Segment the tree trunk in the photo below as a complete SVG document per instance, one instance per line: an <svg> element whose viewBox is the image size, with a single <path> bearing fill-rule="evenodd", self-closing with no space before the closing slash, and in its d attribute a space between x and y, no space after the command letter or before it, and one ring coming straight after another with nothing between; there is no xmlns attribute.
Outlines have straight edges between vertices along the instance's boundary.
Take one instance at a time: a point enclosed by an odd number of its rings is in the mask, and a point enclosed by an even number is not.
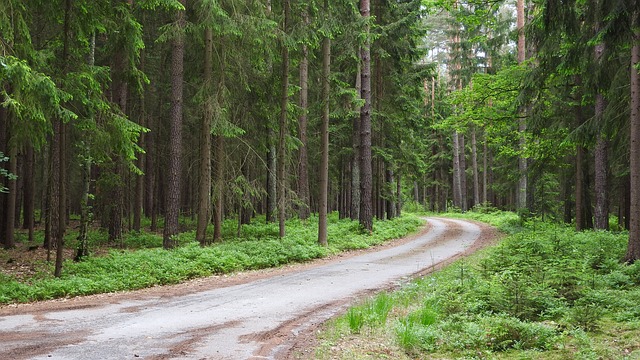
<svg viewBox="0 0 640 360"><path fill-rule="evenodd" d="M473 126L472 133L472 160L473 182L473 191L474 197L472 206L476 206L480 204L480 193L479 178L478 171L479 173L478 160L477 147L476 130Z"/></svg>
<svg viewBox="0 0 640 360"><path fill-rule="evenodd" d="M277 210L277 159L277 152L274 139L275 139L274 131L268 123L267 126L267 140L268 144L267 161L267 197L266 220L267 223L272 222Z"/></svg>
<svg viewBox="0 0 640 360"><path fill-rule="evenodd" d="M608 230L608 164L608 140L605 139L604 135L600 134L598 137L595 152L595 180L594 189L596 200L594 219L594 225L596 229Z"/></svg>
<svg viewBox="0 0 640 360"><path fill-rule="evenodd" d="M23 209L24 215L22 228L28 230L28 241L33 243L34 237L35 217L34 213L35 207L35 184L34 163L35 159L34 150L31 145L27 145L25 154L24 175L24 194L23 201L24 199Z"/></svg>
<svg viewBox="0 0 640 360"><path fill-rule="evenodd" d="M521 153L518 160L518 166L519 176L517 196L517 209L523 209L527 207L527 161L526 156L524 153L526 143L524 135L527 129L526 120L525 116L521 116L518 121L518 131L520 135L518 140ZM526 50L524 26L525 10L524 0L517 0L516 4L517 20L518 41L517 42L517 58L518 64L522 64L526 58Z"/></svg>
<svg viewBox="0 0 640 360"><path fill-rule="evenodd" d="M280 239L286 235L285 223L286 215L286 136L288 131L287 126L288 91L289 85L289 50L284 37L281 41L282 52L281 95L281 109L279 125L277 173L277 202L278 212L279 234ZM289 22L290 18L290 7L289 0L283 0L284 16L283 30L284 36L288 35Z"/></svg>
<svg viewBox="0 0 640 360"><path fill-rule="evenodd" d="M179 231L180 196L181 186L181 160L182 138L182 113L183 97L184 45L185 11L176 11L176 22L179 29L173 41L171 72L171 114L167 182L167 191L165 195L165 226L163 234L163 248L168 249L175 247L175 241L174 237ZM180 0L181 4L186 7L186 0Z"/></svg>
<svg viewBox="0 0 640 360"><path fill-rule="evenodd" d="M206 229L210 219L211 207L211 129L213 118L213 107L214 98L212 93L213 89L213 31L211 27L205 28L205 50L204 73L204 85L206 93L206 99L204 105L203 118L201 131L199 180L198 203L197 222L196 239L202 246L206 245Z"/></svg>
<svg viewBox="0 0 640 360"><path fill-rule="evenodd" d="M461 197L461 208L464 213L468 210L467 182L466 171L466 152L465 139L464 134L459 134L459 144L460 148L459 153L459 163L460 169L459 171L460 175Z"/></svg>
<svg viewBox="0 0 640 360"><path fill-rule="evenodd" d="M215 199L214 214L214 232L213 237L215 242L221 241L222 237L222 225L224 209L223 210L224 198L224 178L225 172L224 161L225 157L224 152L224 138L221 136L216 136L215 143L216 148L215 152L216 160Z"/></svg>
<svg viewBox="0 0 640 360"><path fill-rule="evenodd" d="M360 182L361 153L360 146L361 141L360 128L360 116L353 117L352 126L352 145L353 153L351 163L351 200L350 207L351 205L350 216L352 220L359 220L359 215L361 203ZM358 96L361 94L361 67L358 61L355 86ZM360 109L355 109L359 112Z"/></svg>
<svg viewBox="0 0 640 360"><path fill-rule="evenodd" d="M488 150L486 134L485 133L483 144L483 174L482 179L483 183L482 190L482 203L487 206L488 202Z"/></svg>
<svg viewBox="0 0 640 360"><path fill-rule="evenodd" d="M7 185L8 192L5 207L5 218L4 225L5 229L4 240L4 248L9 249L15 247L15 238L14 236L15 230L14 226L16 214L15 210L17 198L17 180L15 177L8 180ZM9 159L9 165L8 170L10 174L17 174L17 146L13 140L8 142L9 151L8 155Z"/></svg>
<svg viewBox="0 0 640 360"><path fill-rule="evenodd" d="M630 207L629 238L627 252L624 260L628 262L633 262L640 259L640 77L637 68L640 63L640 37L639 22L640 12L636 9L633 13L632 20L633 30L633 45L631 51L631 68L630 81L631 87L630 91L631 95L630 109L631 107L630 124Z"/></svg>
<svg viewBox="0 0 640 360"><path fill-rule="evenodd" d="M387 215L387 219L389 220L393 219L396 215L395 211L396 207L394 199L395 195L394 178L394 173L390 166L387 166L386 175L386 185L384 188L385 197L387 198L386 203Z"/></svg>
<svg viewBox="0 0 640 360"><path fill-rule="evenodd" d="M319 184L320 188L319 205L319 216L318 243L322 246L327 246L327 214L329 183L329 128L330 74L331 46L329 37L325 36L323 40L322 47L323 68L322 69L322 120L320 134L321 132L321 153L320 176ZM328 0L324 1L324 11L328 13Z"/></svg>
<svg viewBox="0 0 640 360"><path fill-rule="evenodd" d="M299 104L301 112L299 119L299 138L301 145L299 150L298 179L298 195L300 203L298 212L300 219L306 219L310 216L309 189L308 163L307 144L308 100L308 49L306 44L302 44L302 56L299 67L300 77L300 93ZM309 17L305 9L303 16L304 27L309 26Z"/></svg>
<svg viewBox="0 0 640 360"><path fill-rule="evenodd" d="M373 183L371 145L372 130L371 121L371 57L370 53L371 47L371 42L369 32L369 26L365 25L365 29L366 38L362 47L361 52L362 69L361 76L361 93L364 104L361 110L361 124L360 128L361 134L361 157L360 182L361 192L360 223L363 228L370 232L373 230L372 187ZM367 25L370 17L370 0L360 0L360 13Z"/></svg>
<svg viewBox="0 0 640 360"><path fill-rule="evenodd" d="M453 153L453 205L458 208L462 210L462 189L461 180L462 176L461 174L460 159L459 150L460 152L459 138L459 134L456 130L453 135L453 143L452 147Z"/></svg>

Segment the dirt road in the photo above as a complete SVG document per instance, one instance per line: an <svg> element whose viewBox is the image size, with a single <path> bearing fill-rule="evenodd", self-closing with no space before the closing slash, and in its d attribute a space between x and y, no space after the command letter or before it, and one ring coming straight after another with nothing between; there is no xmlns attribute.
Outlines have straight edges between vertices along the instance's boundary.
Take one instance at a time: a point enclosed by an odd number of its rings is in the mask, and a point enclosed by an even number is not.
<svg viewBox="0 0 640 360"><path fill-rule="evenodd" d="M417 235L374 251L360 252L315 263L262 272L241 274L231 277L216 277L172 287L165 287L128 293L105 295L0 308L0 359L284 359L290 357L296 342L319 324L342 310L360 296L397 285L418 274L426 272L443 263L488 241L493 233L490 229L467 221L429 218L428 228Z"/></svg>

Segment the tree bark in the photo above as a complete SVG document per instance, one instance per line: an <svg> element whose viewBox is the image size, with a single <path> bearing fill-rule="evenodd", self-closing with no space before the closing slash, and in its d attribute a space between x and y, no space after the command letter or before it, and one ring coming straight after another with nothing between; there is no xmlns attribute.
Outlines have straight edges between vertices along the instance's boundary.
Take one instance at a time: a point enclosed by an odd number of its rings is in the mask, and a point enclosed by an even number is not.
<svg viewBox="0 0 640 360"><path fill-rule="evenodd" d="M179 231L179 224L181 180L181 160L182 138L183 77L184 67L184 29L186 24L185 17L185 11L176 11L176 20L179 30L173 41L171 72L171 114L167 182L167 192L165 195L165 226L163 234L163 248L168 249L175 247L175 241L174 237ZM186 7L187 0L180 0L181 4Z"/></svg>
<svg viewBox="0 0 640 360"><path fill-rule="evenodd" d="M477 148L476 129L477 128L473 127L471 136L472 138L472 160L473 182L473 191L474 197L472 206L476 206L480 204L480 192L479 177L478 172L479 174L478 159Z"/></svg>
<svg viewBox="0 0 640 360"><path fill-rule="evenodd" d="M633 13L632 20L633 30L633 45L631 50L630 91L631 95L630 109L631 107L630 124L630 187L629 238L627 252L624 260L628 262L633 262L640 259L640 77L637 68L640 63L640 12L636 9Z"/></svg>
<svg viewBox="0 0 640 360"><path fill-rule="evenodd" d="M595 228L604 230L608 229L608 147L608 141L601 133L597 140L595 152L595 180L594 189L596 201L594 216L594 224Z"/></svg>
<svg viewBox="0 0 640 360"><path fill-rule="evenodd" d="M517 196L517 209L523 209L527 207L527 160L524 152L526 144L525 135L527 129L526 118L523 116L518 119L518 128L519 136L518 145L521 152L518 161L518 166L519 176ZM517 0L516 4L518 40L517 43L517 58L518 64L522 64L526 58L526 50L524 26L525 26L525 9L524 0Z"/></svg>
<svg viewBox="0 0 640 360"><path fill-rule="evenodd" d="M360 128L360 116L353 117L352 126L352 145L353 153L351 163L351 200L350 207L351 205L350 216L352 220L359 220L359 215L361 203L360 182L361 153L360 146L361 141ZM355 87L358 95L360 98L361 90L361 64L358 63L355 83ZM357 108L358 112L359 113L361 109Z"/></svg>
<svg viewBox="0 0 640 360"><path fill-rule="evenodd" d="M222 240L222 225L224 209L223 210L224 198L224 192L223 194L225 171L224 163L225 157L224 138L221 136L216 136L215 141L216 173L215 188L214 225L214 232L213 236L214 242L218 242Z"/></svg>
<svg viewBox="0 0 640 360"><path fill-rule="evenodd" d="M213 107L214 98L212 93L213 89L213 32L212 28L208 26L205 30L205 50L204 73L204 85L206 93L206 99L204 105L203 118L201 130L200 149L200 164L197 220L196 239L202 246L206 245L206 229L210 219L211 209L211 149L212 143L211 129L213 118Z"/></svg>
<svg viewBox="0 0 640 360"><path fill-rule="evenodd" d="M17 180L15 177L8 180L7 185L8 190L5 211L5 218L4 225L5 229L4 240L4 248L9 249L15 247L15 230L14 226L16 214L15 210L17 198ZM9 149L8 158L9 156L9 165L8 170L10 174L17 174L17 156L18 158L17 146L14 141L10 140L8 145Z"/></svg>
<svg viewBox="0 0 640 360"><path fill-rule="evenodd" d="M286 136L288 131L287 122L288 91L289 85L289 50L284 37L281 41L282 52L281 95L281 108L279 125L278 148L277 175L277 202L278 212L279 234L280 239L286 235L285 223L286 217ZM290 7L289 0L283 0L284 21L283 26L283 36L287 36L288 32L290 16Z"/></svg>
<svg viewBox="0 0 640 360"><path fill-rule="evenodd" d="M361 168L360 173L361 179L361 192L360 223L363 228L371 233L373 229L372 187L373 183L371 145L372 130L371 123L371 42L369 32L370 30L368 25L365 27L366 38L362 47L361 52L362 71L361 76L362 96L364 104L361 110L361 124L360 128L361 134ZM360 14L368 24L370 14L370 0L360 0Z"/></svg>
<svg viewBox="0 0 640 360"><path fill-rule="evenodd" d="M467 182L466 171L466 152L465 139L464 134L459 133L459 147L460 145L459 154L459 163L460 169L459 171L460 175L461 197L461 208L464 213L468 210Z"/></svg>
<svg viewBox="0 0 640 360"><path fill-rule="evenodd" d="M327 223L329 180L329 137L330 75L331 45L329 37L325 36L323 40L322 47L323 68L322 71L322 120L320 134L321 132L321 153L320 176L319 184L320 188L318 242L322 246L327 246L328 242L327 235ZM324 1L324 11L328 13L328 5L327 0Z"/></svg>
<svg viewBox="0 0 640 360"><path fill-rule="evenodd" d="M459 153L460 149L459 140L459 134L456 130L453 135L453 142L452 146L453 154L453 205L458 208L462 210L462 193L461 176L460 157Z"/></svg>
<svg viewBox="0 0 640 360"><path fill-rule="evenodd" d="M308 153L307 148L308 144L307 137L308 109L308 49L306 44L302 44L302 56L299 67L300 79L300 93L299 104L301 112L299 119L299 139L301 143L299 151L298 176L298 195L300 203L298 212L300 219L307 219L310 215L309 183L308 168ZM303 14L303 20L304 26L309 26L309 17L306 9Z"/></svg>
<svg viewBox="0 0 640 360"><path fill-rule="evenodd" d="M268 144L267 157L267 198L266 221L268 223L272 222L277 210L277 151L275 141L275 134L270 124L267 124L267 140Z"/></svg>

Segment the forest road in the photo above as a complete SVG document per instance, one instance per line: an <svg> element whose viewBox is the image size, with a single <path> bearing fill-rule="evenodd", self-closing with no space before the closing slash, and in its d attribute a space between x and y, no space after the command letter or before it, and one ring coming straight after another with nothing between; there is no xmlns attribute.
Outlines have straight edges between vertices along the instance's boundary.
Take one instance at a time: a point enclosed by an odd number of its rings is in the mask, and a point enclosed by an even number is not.
<svg viewBox="0 0 640 360"><path fill-rule="evenodd" d="M253 272L230 277L215 277L172 287L161 287L127 293L101 295L0 308L0 359L273 359L296 358L304 348L303 343L312 338L313 331L319 324L342 311L357 299L380 290L392 288L418 275L423 274L491 242L497 233L491 228L467 221L441 218L427 218L428 225L420 233L370 251L355 252L327 260L263 272Z"/></svg>

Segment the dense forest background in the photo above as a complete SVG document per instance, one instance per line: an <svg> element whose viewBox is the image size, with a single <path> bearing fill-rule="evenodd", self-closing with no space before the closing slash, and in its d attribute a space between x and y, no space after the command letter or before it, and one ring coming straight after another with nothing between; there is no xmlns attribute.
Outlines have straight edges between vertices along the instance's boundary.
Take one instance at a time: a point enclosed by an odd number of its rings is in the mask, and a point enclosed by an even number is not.
<svg viewBox="0 0 640 360"><path fill-rule="evenodd" d="M64 236L70 226L78 231L77 259L87 255L86 233L95 225L105 230L114 247L128 231L163 232L164 248L175 247L175 235L186 229L180 219L192 217L197 225L196 238L203 245L222 240L222 220L235 217L239 225L257 221L278 222L281 237L286 234L285 219L319 213L319 242L326 244L327 212L337 211L341 218L357 219L365 232L372 229L372 218L393 219L409 204L433 211L494 207L518 211L523 218L538 217L575 224L576 229L629 228L628 262L640 258L640 109L638 73L640 58L640 7L636 0L433 1L399 0L274 1L266 0L59 0L5 0L0 6L0 238L5 248L15 247L15 228L27 229L30 243L37 229L44 230L44 247L57 249L56 274L61 272Z"/></svg>

